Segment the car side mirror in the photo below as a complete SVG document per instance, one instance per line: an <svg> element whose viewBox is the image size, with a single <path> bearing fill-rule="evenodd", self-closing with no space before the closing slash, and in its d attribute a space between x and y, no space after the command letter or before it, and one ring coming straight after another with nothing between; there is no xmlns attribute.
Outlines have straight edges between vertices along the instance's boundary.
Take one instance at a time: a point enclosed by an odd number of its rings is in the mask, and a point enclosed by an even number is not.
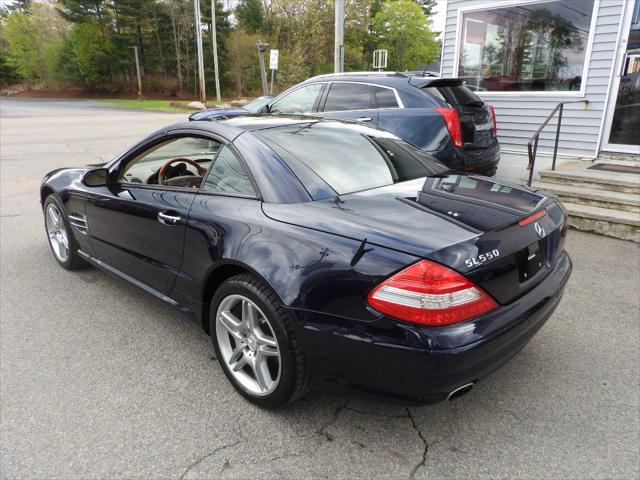
<svg viewBox="0 0 640 480"><path fill-rule="evenodd" d="M270 113L271 109L269 104L265 104L267 105L262 106L259 111L261 113Z"/></svg>
<svg viewBox="0 0 640 480"><path fill-rule="evenodd" d="M83 184L89 187L93 187L106 186L108 183L109 170L105 168L98 168L87 171L82 178Z"/></svg>

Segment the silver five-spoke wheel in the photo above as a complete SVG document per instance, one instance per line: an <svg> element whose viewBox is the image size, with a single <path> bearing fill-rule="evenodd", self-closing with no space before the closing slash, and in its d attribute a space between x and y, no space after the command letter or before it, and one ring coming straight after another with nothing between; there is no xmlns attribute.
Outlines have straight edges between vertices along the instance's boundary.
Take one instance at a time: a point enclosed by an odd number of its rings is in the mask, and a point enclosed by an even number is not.
<svg viewBox="0 0 640 480"><path fill-rule="evenodd" d="M47 205L45 219L47 232L50 244L55 255L59 261L66 262L69 256L69 239L64 220L62 217L61 213L54 203Z"/></svg>
<svg viewBox="0 0 640 480"><path fill-rule="evenodd" d="M225 297L220 303L216 315L216 337L221 356L231 374L240 386L249 393L258 396L265 396L274 391L279 382L281 370L281 358L277 340L269 321L257 305L246 297L236 294Z"/></svg>

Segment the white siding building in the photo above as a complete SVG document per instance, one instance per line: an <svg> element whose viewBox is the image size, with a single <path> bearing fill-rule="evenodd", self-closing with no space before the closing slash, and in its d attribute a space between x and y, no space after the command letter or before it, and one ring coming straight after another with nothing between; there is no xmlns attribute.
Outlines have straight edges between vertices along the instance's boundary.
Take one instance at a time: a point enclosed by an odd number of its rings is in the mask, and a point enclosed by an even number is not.
<svg viewBox="0 0 640 480"><path fill-rule="evenodd" d="M502 147L505 170L517 163L526 168L527 141L559 102L588 100L588 110L582 102L565 105L559 145L559 156L575 158L594 159L605 151L640 155L640 0L448 0L443 43L441 77L463 77L469 86L484 100L495 107L498 123L498 136ZM555 118L540 136L539 155L552 152L555 136ZM522 177L525 173L519 170L516 175Z"/></svg>
<svg viewBox="0 0 640 480"><path fill-rule="evenodd" d="M541 133L533 177L536 187L555 193L562 199L573 227L640 242L640 0L447 0L446 19L443 37L441 77L460 77L485 101L494 106L498 127L498 136L503 152L497 176L523 182L529 178L527 147L529 140L560 102L569 102L564 107L558 147L558 170L549 170L556 135L557 113Z"/></svg>

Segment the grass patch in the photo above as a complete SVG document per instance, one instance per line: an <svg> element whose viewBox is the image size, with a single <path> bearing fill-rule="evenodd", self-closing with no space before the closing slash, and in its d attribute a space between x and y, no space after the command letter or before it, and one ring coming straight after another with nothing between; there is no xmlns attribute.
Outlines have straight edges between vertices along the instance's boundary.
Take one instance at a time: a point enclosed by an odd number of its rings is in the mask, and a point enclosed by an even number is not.
<svg viewBox="0 0 640 480"><path fill-rule="evenodd" d="M138 109L146 110L163 111L175 113L190 113L194 111L175 107L176 103L183 105L185 105L190 102L178 102L171 100L148 100L126 99L99 99L100 105L115 108ZM210 101L207 104L208 108L220 102Z"/></svg>

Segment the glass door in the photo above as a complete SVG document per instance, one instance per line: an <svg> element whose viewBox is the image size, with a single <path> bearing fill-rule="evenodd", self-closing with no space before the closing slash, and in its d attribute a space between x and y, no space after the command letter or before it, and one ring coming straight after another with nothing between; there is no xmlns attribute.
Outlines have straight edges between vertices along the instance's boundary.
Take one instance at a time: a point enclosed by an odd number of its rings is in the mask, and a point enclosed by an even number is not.
<svg viewBox="0 0 640 480"><path fill-rule="evenodd" d="M621 50L618 62L618 72L611 86L612 90L607 115L607 128L605 132L603 150L640 154L640 92L640 0L628 4L631 9L624 18L628 21L623 23L623 35L620 42Z"/></svg>

